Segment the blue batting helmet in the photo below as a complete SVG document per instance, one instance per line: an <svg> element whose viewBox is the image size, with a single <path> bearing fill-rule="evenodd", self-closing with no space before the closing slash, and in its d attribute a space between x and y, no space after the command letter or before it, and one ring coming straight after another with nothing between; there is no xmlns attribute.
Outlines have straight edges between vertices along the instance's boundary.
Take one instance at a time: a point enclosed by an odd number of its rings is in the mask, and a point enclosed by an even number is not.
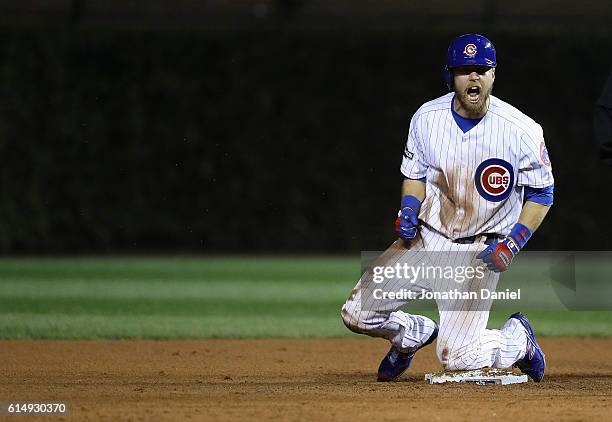
<svg viewBox="0 0 612 422"><path fill-rule="evenodd" d="M452 69L457 67L473 65L474 66L485 66L493 68L497 66L495 49L491 41L482 35L476 34L465 34L456 38L450 43L447 54L447 60L444 69L444 78L450 89L453 86L454 78Z"/></svg>

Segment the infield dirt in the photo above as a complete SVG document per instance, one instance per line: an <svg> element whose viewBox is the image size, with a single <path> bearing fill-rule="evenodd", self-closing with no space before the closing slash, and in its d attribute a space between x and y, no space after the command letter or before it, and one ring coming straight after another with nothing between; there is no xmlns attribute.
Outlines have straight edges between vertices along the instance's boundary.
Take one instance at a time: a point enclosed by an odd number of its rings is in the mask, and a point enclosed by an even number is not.
<svg viewBox="0 0 612 422"><path fill-rule="evenodd" d="M423 379L424 373L440 369L433 346L422 350L417 355L410 370L398 383L375 383L375 374L378 363L387 350L387 342L377 339L127 341L2 341L0 348L0 400L36 402L61 401L68 402L70 415L62 417L43 416L40 420L374 420L528 420L551 421L576 420L612 420L612 339L557 338L540 340L547 355L548 369L544 382L509 386L429 385Z"/></svg>

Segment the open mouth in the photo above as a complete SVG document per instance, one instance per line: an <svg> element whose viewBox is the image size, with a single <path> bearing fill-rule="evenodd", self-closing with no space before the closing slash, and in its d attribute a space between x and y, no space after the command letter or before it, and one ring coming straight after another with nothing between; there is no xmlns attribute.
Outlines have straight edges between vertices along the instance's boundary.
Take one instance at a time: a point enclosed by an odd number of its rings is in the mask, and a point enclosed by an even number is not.
<svg viewBox="0 0 612 422"><path fill-rule="evenodd" d="M476 86L474 86L467 89L467 95L468 99L472 102L477 102L479 98L480 92L480 88Z"/></svg>

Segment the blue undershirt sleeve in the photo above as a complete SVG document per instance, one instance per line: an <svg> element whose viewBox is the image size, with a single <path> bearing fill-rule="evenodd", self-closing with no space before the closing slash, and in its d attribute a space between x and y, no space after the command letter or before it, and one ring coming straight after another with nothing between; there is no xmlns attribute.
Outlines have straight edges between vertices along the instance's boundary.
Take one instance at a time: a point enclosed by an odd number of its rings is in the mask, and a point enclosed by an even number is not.
<svg viewBox="0 0 612 422"><path fill-rule="evenodd" d="M524 200L534 202L546 206L551 206L554 201L554 184L546 187L540 188L536 188L525 186L524 191Z"/></svg>

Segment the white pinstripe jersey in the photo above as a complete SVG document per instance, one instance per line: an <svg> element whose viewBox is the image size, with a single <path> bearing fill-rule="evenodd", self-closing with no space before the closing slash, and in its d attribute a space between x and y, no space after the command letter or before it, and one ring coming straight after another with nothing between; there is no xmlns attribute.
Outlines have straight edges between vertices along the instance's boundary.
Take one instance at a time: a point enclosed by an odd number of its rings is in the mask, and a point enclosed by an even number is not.
<svg viewBox="0 0 612 422"><path fill-rule="evenodd" d="M497 233L506 236L518 219L523 205L523 190L525 186L539 188L552 185L554 181L541 126L514 107L491 95L488 111L477 125L464 134L452 116L451 107L454 96L452 92L421 106L412 118L401 168L403 175L411 179L427 178L426 195L418 218L448 238L453 239L484 233Z"/></svg>

